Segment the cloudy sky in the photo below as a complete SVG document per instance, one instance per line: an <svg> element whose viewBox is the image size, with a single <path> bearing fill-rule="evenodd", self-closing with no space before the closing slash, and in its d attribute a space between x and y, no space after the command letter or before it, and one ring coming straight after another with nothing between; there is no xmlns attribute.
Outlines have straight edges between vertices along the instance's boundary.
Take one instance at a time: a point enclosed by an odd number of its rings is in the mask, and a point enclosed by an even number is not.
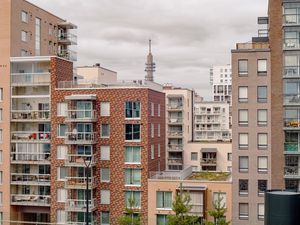
<svg viewBox="0 0 300 225"><path fill-rule="evenodd" d="M268 0L253 0L249 1L239 0L46 0L28 0L53 13L78 25L77 33L78 37L78 66L91 65L99 62L104 67L117 71L120 79L143 79L145 75L144 66L148 49L148 38L152 39L153 45L152 49L157 67L155 75L155 81L163 84L168 83L178 86L193 88L208 101L210 97L209 70L210 65L220 65L230 63L230 50L234 47L236 42L248 42L257 32L257 16L266 16Z"/></svg>

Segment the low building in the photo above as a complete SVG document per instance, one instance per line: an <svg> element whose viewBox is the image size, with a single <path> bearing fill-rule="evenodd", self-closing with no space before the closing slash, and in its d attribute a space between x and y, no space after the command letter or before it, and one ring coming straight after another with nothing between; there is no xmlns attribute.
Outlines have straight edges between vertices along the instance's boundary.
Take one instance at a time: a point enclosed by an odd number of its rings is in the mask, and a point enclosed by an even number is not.
<svg viewBox="0 0 300 225"><path fill-rule="evenodd" d="M212 221L212 218L208 215L207 211L213 208L213 202L217 200L220 196L221 202L227 208L226 217L227 221L231 221L231 185L232 185L230 173L222 172L199 172L193 173L191 165L180 172L170 171L150 173L150 178L148 181L148 225L153 225L157 224L162 225L167 225L167 216L173 214L172 207L172 202L174 201L176 194L180 189L180 187L189 192L191 199L190 204L192 208L190 212L192 215L199 216L200 222L204 219Z"/></svg>

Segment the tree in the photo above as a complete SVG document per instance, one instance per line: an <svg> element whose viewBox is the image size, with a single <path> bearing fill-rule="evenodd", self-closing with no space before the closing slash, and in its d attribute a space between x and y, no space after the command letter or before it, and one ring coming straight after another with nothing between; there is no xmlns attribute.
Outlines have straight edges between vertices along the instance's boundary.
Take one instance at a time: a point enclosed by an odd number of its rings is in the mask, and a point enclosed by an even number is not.
<svg viewBox="0 0 300 225"><path fill-rule="evenodd" d="M208 214L214 218L214 222L206 221L205 220L205 225L228 225L231 223L227 221L226 222L226 218L225 214L227 210L225 204L226 203L222 203L223 197L221 197L221 193L219 191L218 195L218 199L217 200L213 202L213 205L214 209L208 211Z"/></svg>
<svg viewBox="0 0 300 225"><path fill-rule="evenodd" d="M136 213L134 211L135 204L135 200L132 198L128 199L128 201L129 206L125 208L125 215L120 218L119 221L119 225L142 225L141 217L140 216L136 216Z"/></svg>
<svg viewBox="0 0 300 225"><path fill-rule="evenodd" d="M198 216L189 215L190 210L191 212L192 207L190 204L191 199L189 194L188 192L183 190L182 185L181 183L180 185L180 189L179 193L177 193L176 197L173 203L172 204L172 209L175 213L175 215L169 215L168 218L168 225L200 225L199 218Z"/></svg>

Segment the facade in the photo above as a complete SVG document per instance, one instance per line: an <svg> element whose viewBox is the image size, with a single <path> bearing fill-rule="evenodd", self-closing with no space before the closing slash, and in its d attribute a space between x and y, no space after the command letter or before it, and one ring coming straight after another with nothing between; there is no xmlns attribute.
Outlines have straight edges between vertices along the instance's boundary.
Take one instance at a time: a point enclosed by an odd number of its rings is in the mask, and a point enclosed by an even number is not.
<svg viewBox="0 0 300 225"><path fill-rule="evenodd" d="M182 170L184 166L184 153L186 150L186 146L188 142L192 140L193 130L192 132L193 116L193 99L194 93L192 90L179 88L175 88L171 86L164 86L164 91L166 98L166 141L167 151L166 155L167 163L167 170Z"/></svg>
<svg viewBox="0 0 300 225"><path fill-rule="evenodd" d="M229 104L224 102L201 102L194 104L194 121L193 125L194 133L194 141L231 141L231 130L229 124Z"/></svg>
<svg viewBox="0 0 300 225"><path fill-rule="evenodd" d="M232 164L232 146L231 142L189 142L186 147L186 151L184 153L184 165L192 166L193 171L214 171L231 172Z"/></svg>
<svg viewBox="0 0 300 225"><path fill-rule="evenodd" d="M231 221L231 179L229 174L222 173L223 178L214 180L214 179L209 180L202 178L202 173L192 173L192 167L188 167L180 172L173 172L171 171L167 172L153 173L149 180L148 197L148 224L152 225L156 224L161 225L167 225L167 216L174 213L171 208L177 192L180 190L180 187L189 192L191 199L191 206L192 204L191 214L198 216L200 221L204 220L212 221L212 218L208 215L207 211L213 208L213 204L220 196L221 202L227 209L226 217L227 221ZM206 172L205 176L213 176L213 172Z"/></svg>
<svg viewBox="0 0 300 225"><path fill-rule="evenodd" d="M212 87L212 91L213 101L222 102L226 102L230 104L231 105L232 98L231 96L232 84L231 86L232 81L231 66L229 63L228 65L218 66L212 66L210 69L210 83Z"/></svg>
<svg viewBox="0 0 300 225"><path fill-rule="evenodd" d="M0 70L1 74L0 93L0 111L1 115L0 128L0 147L1 161L0 170L2 178L11 180L11 182L3 182L0 186L1 203L0 210L0 217L5 221L16 221L31 220L43 222L49 221L50 205L49 201L50 191L50 167L49 150L50 142L49 138L50 126L50 58L42 56L56 55L71 61L76 59L76 53L71 50L76 43L76 37L72 31L76 26L24 0L0 0L0 17ZM34 55L39 57L33 59Z"/></svg>

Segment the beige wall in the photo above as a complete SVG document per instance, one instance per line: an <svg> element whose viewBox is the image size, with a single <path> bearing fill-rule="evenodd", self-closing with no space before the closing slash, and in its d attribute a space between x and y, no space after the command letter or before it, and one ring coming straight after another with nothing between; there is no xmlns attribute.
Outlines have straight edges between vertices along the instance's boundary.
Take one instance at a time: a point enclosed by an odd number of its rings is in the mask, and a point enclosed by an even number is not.
<svg viewBox="0 0 300 225"><path fill-rule="evenodd" d="M148 225L156 225L156 214L163 214L167 215L172 213L172 211L166 210L156 210L156 191L171 191L173 192L172 196L174 200L176 194L176 190L180 187L180 183L183 183L185 185L197 185L207 187L205 200L206 204L205 212L213 208L212 204L213 200L213 192L222 192L226 193L226 201L227 209L226 218L229 222L231 219L231 182L227 181L221 182L216 182L194 181L189 181L185 180L181 181L177 180L176 181L172 180L159 180L149 179L148 184ZM208 220L212 220L212 218L208 217Z"/></svg>
<svg viewBox="0 0 300 225"><path fill-rule="evenodd" d="M87 81L96 81L103 84L113 84L117 82L117 73L113 71L100 67L94 66L90 66L92 67L77 67L77 74L84 77L83 82Z"/></svg>

